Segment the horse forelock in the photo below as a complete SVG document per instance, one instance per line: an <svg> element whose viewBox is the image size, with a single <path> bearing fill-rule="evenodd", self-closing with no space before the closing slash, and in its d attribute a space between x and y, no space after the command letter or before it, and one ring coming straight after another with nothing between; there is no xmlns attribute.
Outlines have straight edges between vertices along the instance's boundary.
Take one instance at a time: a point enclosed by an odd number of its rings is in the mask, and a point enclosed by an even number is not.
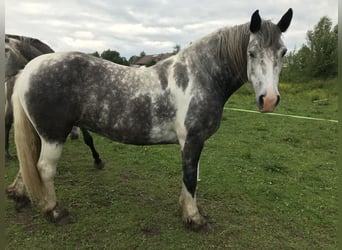
<svg viewBox="0 0 342 250"><path fill-rule="evenodd" d="M278 48L281 35L281 32L278 26L272 23L271 21L267 20L262 20L262 24L260 30L257 34L258 37L260 41L260 46L263 48L267 48L271 47Z"/></svg>

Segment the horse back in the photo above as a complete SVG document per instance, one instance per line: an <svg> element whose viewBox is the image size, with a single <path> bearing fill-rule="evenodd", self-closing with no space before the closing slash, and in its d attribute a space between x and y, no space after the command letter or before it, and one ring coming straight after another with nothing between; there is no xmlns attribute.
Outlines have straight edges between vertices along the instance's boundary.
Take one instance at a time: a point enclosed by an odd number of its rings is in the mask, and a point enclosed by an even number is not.
<svg viewBox="0 0 342 250"><path fill-rule="evenodd" d="M170 90L163 89L157 73L153 70L137 69L119 65L81 53L57 53L45 55L36 58L28 64L20 78L19 87L30 115L43 135L53 140L64 141L72 126L74 125L83 127L114 140L134 144L176 143L177 141L173 126L176 114L173 95Z"/></svg>

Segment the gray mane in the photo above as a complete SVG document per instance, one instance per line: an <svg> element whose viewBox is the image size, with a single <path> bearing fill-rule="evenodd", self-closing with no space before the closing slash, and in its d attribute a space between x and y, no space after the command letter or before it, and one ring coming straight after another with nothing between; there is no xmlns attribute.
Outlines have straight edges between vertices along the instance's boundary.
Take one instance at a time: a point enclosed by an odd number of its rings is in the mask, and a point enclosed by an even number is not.
<svg viewBox="0 0 342 250"><path fill-rule="evenodd" d="M221 62L223 66L228 67L230 73L238 76L243 82L247 82L247 48L249 41L249 37L250 33L249 28L249 24L250 23L231 27L221 28L218 33L218 38L217 55Z"/></svg>
<svg viewBox="0 0 342 250"><path fill-rule="evenodd" d="M5 37L5 42L9 44L10 46L14 46L16 50L20 52L23 57L28 61L29 61L38 56L42 54L51 53L55 52L49 47L49 46L42 42L38 39L24 36L20 36L16 35L6 34ZM13 44L11 44L10 39L13 39L18 41L17 43Z"/></svg>
<svg viewBox="0 0 342 250"><path fill-rule="evenodd" d="M231 27L222 28L218 32L218 38L217 55L223 65L227 65L230 72L238 76L243 82L247 82L247 49L249 42L249 38L250 32L249 28L250 24L248 21L248 23ZM279 40L281 32L278 26L267 20L262 20L261 29L256 34L260 42L260 46L263 48L274 46L276 47L279 46Z"/></svg>
<svg viewBox="0 0 342 250"><path fill-rule="evenodd" d="M5 38L6 64L6 79L15 76L20 70L24 68L27 63L34 58L40 55L48 53L52 53L54 52L49 46L37 39L29 37L7 34L6 33Z"/></svg>

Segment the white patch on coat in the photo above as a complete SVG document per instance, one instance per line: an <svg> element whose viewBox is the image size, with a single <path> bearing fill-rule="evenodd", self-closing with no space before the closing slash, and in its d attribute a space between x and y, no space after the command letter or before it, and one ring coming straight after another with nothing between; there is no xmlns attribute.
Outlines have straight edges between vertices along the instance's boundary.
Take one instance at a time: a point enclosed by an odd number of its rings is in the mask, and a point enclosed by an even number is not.
<svg viewBox="0 0 342 250"><path fill-rule="evenodd" d="M183 150L184 145L187 135L187 130L185 126L185 122L189 107L192 97L193 99L192 90L193 82L189 79L188 85L184 92L182 88L182 87L177 85L175 79L173 67L170 75L172 76L170 77L169 78L169 87L174 96L175 102L176 112L175 129L178 139L178 141L181 147L181 150ZM174 62L177 63L177 61Z"/></svg>
<svg viewBox="0 0 342 250"><path fill-rule="evenodd" d="M192 196L187 190L183 182L181 194L179 199L179 203L182 209L182 218L185 223L188 223L193 222L198 225L201 225L205 223L205 219L203 217L200 213L198 209L196 200L196 196L193 198Z"/></svg>
<svg viewBox="0 0 342 250"><path fill-rule="evenodd" d="M26 65L24 70L22 71L17 79L14 87L14 91L16 91L25 112L27 115L27 108L25 99L25 95L28 91L30 87L30 78L32 74L34 74L39 71L41 66L43 62L45 63L51 60L50 62L52 63L54 62L63 60L63 57L65 57L65 53L51 53L49 54L45 54L37 57L32 60ZM31 118L29 117L30 121L32 122Z"/></svg>

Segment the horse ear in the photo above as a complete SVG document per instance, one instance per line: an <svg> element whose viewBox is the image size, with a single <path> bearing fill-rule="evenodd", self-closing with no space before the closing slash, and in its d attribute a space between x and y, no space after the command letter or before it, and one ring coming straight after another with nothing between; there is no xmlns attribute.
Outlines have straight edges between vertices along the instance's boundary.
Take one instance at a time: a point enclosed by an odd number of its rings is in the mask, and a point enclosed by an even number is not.
<svg viewBox="0 0 342 250"><path fill-rule="evenodd" d="M280 28L281 32L285 32L288 28L291 22L293 16L293 12L292 8L288 8L290 9L286 12L278 23L277 26Z"/></svg>
<svg viewBox="0 0 342 250"><path fill-rule="evenodd" d="M250 27L250 31L253 33L255 33L259 31L261 26L261 19L259 14L259 10L256 10L253 14L251 18Z"/></svg>

